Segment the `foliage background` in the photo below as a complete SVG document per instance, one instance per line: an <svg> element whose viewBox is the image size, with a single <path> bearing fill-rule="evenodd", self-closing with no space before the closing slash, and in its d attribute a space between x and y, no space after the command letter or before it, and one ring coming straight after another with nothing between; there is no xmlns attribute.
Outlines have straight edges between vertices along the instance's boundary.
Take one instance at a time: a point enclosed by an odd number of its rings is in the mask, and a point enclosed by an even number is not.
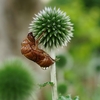
<svg viewBox="0 0 100 100"><path fill-rule="evenodd" d="M74 36L71 41L72 42L68 43L68 46L63 49L59 50L63 52L58 52L58 57L62 57L61 58L59 62L57 62L57 72L58 86L58 90L59 94L68 95L66 94L71 94L73 97L77 95L80 97L80 100L99 100L100 98L100 94L99 96L100 90L100 0L47 0L40 0L42 1L36 0L0 0L0 47L1 45L0 52L0 60L1 62L7 59L10 59L10 57L19 57L23 59L33 67L33 70L36 70L37 74L36 76L39 81L39 83L42 83L46 81L50 81L49 71L50 69L48 71L44 71L38 66L21 55L20 50L20 45L21 41L25 38L28 32L28 27L34 15L34 13L36 13L45 6L49 6L59 8L64 11L70 16L72 24L73 22L74 24ZM40 94L38 94L38 99L41 100L51 100L51 95L49 86L46 87L41 89ZM49 92L48 90L49 87Z"/></svg>
<svg viewBox="0 0 100 100"><path fill-rule="evenodd" d="M71 41L65 49L65 50L60 56L64 55L64 58L66 54L66 65L63 69L61 68L57 69L62 73L62 77L59 75L62 79L63 78L63 84L67 83L66 84L67 90L67 94L78 95L79 95L80 99L81 100L99 100L100 98L99 94L100 90L100 49L100 1L98 0L53 0L48 4L53 7L56 6L57 8L61 8L61 10L65 11L70 17L72 22L74 23L74 36ZM60 93L62 89L62 94L64 91L60 86L61 90L59 91ZM60 62L63 64L64 63L64 60L62 60L63 62ZM62 85L62 86L65 90L64 85ZM62 67L64 65L59 65ZM58 81L60 81L59 79Z"/></svg>
<svg viewBox="0 0 100 100"><path fill-rule="evenodd" d="M59 93L66 94L79 95L80 99L81 100L99 100L100 98L99 94L100 90L100 48L100 1L98 0L52 0L48 5L53 7L55 6L66 12L70 17L72 22L74 23L74 36L71 41L65 49L65 51L61 53L60 57L62 58L62 54L63 56L64 54L63 59L58 65L58 74L59 74L59 70L62 74L58 75L58 78L59 83L58 87ZM65 66L63 65L64 63L64 56L66 60L67 61ZM59 80L60 77L61 80ZM65 56L66 53L66 58ZM60 63L60 68L59 66ZM65 91L66 88L66 93ZM62 62L62 66L61 64ZM62 77L60 76L62 75ZM73 64L70 64L71 63ZM65 67L62 67L63 66Z"/></svg>

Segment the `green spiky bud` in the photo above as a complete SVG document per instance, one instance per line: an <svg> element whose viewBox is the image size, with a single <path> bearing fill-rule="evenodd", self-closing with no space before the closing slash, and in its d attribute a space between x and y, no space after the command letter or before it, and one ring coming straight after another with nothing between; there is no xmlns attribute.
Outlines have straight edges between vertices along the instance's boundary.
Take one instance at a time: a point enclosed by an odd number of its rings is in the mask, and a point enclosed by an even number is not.
<svg viewBox="0 0 100 100"><path fill-rule="evenodd" d="M19 60L14 60L12 61L7 61L3 64L0 67L0 100L29 100L29 98L31 98L34 88L35 81L34 80L33 75L30 69L28 68L30 67L24 67L27 65L25 65Z"/></svg>
<svg viewBox="0 0 100 100"><path fill-rule="evenodd" d="M58 84L58 93L63 94L65 94L67 90L67 88L66 84L62 83L60 84Z"/></svg>
<svg viewBox="0 0 100 100"><path fill-rule="evenodd" d="M33 32L33 35L37 38L39 38L40 35L44 33L43 37L41 38L39 42L42 43L45 48L49 48L49 49L61 46L63 46L67 45L67 41L68 43L73 35L72 30L73 32L73 28L72 25L73 25L70 21L70 20L69 16L65 15L67 14L65 13L59 9L53 8L53 9L49 7L45 7L45 9L41 11L36 15L34 16L36 16L31 23L29 29L30 27L30 32Z"/></svg>
<svg viewBox="0 0 100 100"><path fill-rule="evenodd" d="M56 62L57 67L62 68L66 66L67 62L67 58L65 54L63 54L65 55L61 54L57 56L59 59L60 60Z"/></svg>

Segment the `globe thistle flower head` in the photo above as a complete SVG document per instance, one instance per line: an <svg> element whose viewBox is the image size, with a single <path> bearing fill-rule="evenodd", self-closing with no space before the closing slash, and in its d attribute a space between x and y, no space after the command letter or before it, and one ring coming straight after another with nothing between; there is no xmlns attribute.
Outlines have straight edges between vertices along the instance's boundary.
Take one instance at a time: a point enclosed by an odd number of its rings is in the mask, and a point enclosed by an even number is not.
<svg viewBox="0 0 100 100"><path fill-rule="evenodd" d="M0 100L29 100L27 99L32 98L31 96L34 90L34 85L35 83L31 70L26 67L25 66L20 60L16 60L12 61L7 61L3 64L0 67Z"/></svg>
<svg viewBox="0 0 100 100"><path fill-rule="evenodd" d="M30 27L30 32L33 32L33 35L37 38L35 39L39 38L40 35L44 33L43 37L41 38L39 42L42 43L45 48L49 48L49 49L61 46L63 46L67 45L67 41L68 43L71 39L71 38L73 35L72 30L73 32L73 26L72 28L73 24L70 21L70 20L69 16L65 15L67 14L65 13L59 9L53 8L53 9L49 7L45 7L45 9L41 11L36 15L35 14L35 18L33 18L33 21L31 23L29 29Z"/></svg>

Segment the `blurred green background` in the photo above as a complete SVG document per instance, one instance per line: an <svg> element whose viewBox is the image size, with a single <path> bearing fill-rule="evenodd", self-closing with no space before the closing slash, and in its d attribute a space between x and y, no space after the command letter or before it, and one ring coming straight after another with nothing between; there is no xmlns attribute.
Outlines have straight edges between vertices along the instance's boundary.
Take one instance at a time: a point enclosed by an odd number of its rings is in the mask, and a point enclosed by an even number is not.
<svg viewBox="0 0 100 100"><path fill-rule="evenodd" d="M61 57L62 61L57 63L58 69L58 77L58 83L59 81L58 88L58 92L64 94L72 94L72 96L78 95L80 98L80 100L99 100L100 98L100 94L99 96L100 90L100 0L52 0L48 5L53 7L55 6L66 12L70 17L71 19L71 21L74 25L74 36L71 41L65 49L66 50L59 55L59 57ZM60 77L61 80L59 80ZM66 89L65 87L66 84ZM66 54L66 58L65 56ZM66 64L65 62L66 60Z"/></svg>
<svg viewBox="0 0 100 100"><path fill-rule="evenodd" d="M100 48L100 0L39 0L7 0L0 0L0 22L1 20L0 27L0 47L1 45L0 54L0 58L1 62L8 58L12 57L19 57L23 59L32 65L37 72L38 73L40 73L44 76L37 75L37 80L41 79L40 81L44 82L44 79L48 72L47 70L47 73L41 70L41 68L35 67L38 65L33 65L33 61L32 63L22 56L20 52L20 45L21 41L25 38L28 32L28 27L35 13L36 13L40 10L46 6L54 7L59 8L70 16L71 20L71 21L74 25L74 29L73 33L74 33L73 37L71 41L68 45L67 47L63 48L62 52L58 52L57 56L61 59L56 63L57 67L58 91L59 95L60 94L66 95L70 93L73 97L77 95L80 97L80 100L100 100ZM49 90L45 88L43 88L39 96L39 100L51 100L51 91L47 91ZM50 80L48 75L45 80L46 81ZM9 3L4 3L7 2Z"/></svg>

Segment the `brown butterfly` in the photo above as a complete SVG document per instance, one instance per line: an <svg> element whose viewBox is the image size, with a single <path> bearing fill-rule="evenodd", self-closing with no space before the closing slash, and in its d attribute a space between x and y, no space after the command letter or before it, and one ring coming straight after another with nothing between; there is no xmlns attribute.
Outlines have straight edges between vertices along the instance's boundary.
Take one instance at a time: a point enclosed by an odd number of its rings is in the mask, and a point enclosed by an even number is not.
<svg viewBox="0 0 100 100"><path fill-rule="evenodd" d="M36 41L35 38L32 33L31 31L29 34L28 32L27 38L23 40L23 42L21 44L22 48L21 46L21 53L26 57L31 60L35 62L39 65L41 66L39 67L43 67L41 68L46 69L55 62L55 60L51 58L49 54L48 54L44 51L42 49L38 48L39 42L39 41L44 34L44 32Z"/></svg>

